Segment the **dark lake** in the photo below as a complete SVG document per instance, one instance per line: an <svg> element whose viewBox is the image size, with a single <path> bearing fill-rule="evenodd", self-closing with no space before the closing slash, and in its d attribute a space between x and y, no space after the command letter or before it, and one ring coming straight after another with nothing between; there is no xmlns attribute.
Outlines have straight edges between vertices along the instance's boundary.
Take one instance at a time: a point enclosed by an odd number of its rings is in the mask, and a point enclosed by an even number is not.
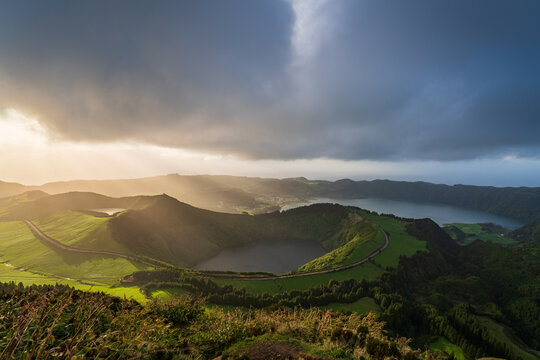
<svg viewBox="0 0 540 360"><path fill-rule="evenodd" d="M234 248L224 250L214 257L197 265L194 269L205 270L260 271L266 271L278 274L293 270L315 258L324 254L325 250L318 244L314 242L301 242L275 241L273 242L257 242ZM523 225L519 221L480 211L465 209L448 205L421 203L370 198L360 199L340 199L318 198L309 202L293 203L282 208L285 210L314 203L336 203L353 206L382 213L391 213L401 217L412 218L424 218L429 217L440 225L454 222L465 223L472 223L493 222L509 228L514 229Z"/></svg>
<svg viewBox="0 0 540 360"><path fill-rule="evenodd" d="M288 272L297 268L313 259L327 253L318 243L309 241L292 242L286 241L274 241L272 242L256 242L238 247L224 250L217 255L197 265L193 268L200 270L221 270L244 271L265 271L278 274Z"/></svg>
<svg viewBox="0 0 540 360"><path fill-rule="evenodd" d="M371 198L357 199L339 199L319 198L307 202L288 204L282 210L289 209L314 203L337 203L343 205L347 205L354 206L380 213L390 213L401 217L410 218L430 218L440 225L451 223L479 223L490 222L498 224L511 229L517 228L525 224L516 220L495 215L485 212L473 210L447 205L427 203L422 203Z"/></svg>

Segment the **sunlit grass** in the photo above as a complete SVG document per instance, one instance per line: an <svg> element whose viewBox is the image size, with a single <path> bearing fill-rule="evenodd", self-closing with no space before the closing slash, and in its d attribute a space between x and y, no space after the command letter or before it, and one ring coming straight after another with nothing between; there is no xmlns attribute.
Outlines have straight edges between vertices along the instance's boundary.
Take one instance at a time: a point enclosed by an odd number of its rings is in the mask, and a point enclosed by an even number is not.
<svg viewBox="0 0 540 360"><path fill-rule="evenodd" d="M455 241L457 238L456 234L452 230L452 226L462 231L466 236L462 244L466 245L478 239L484 241L507 245L515 243L516 241L508 236L506 235L511 231L507 229L504 229L499 233L485 231L480 224L451 223L446 225L447 226L446 230Z"/></svg>
<svg viewBox="0 0 540 360"><path fill-rule="evenodd" d="M408 234L406 230L406 222L386 216L381 216L370 214L366 212L362 212L365 217L383 229L389 237L389 246L374 258L375 263L383 267L389 267L393 268L398 265L400 256L410 257L419 251L427 251L426 243Z"/></svg>
<svg viewBox="0 0 540 360"><path fill-rule="evenodd" d="M221 285L231 285L237 288L246 288L248 291L256 293L278 293L283 291L302 290L321 285L326 285L332 280L342 280L353 279L360 280L364 279L371 280L376 278L383 272L380 268L369 262L353 268L337 272L281 279L257 281L243 280L228 280L214 279L215 282Z"/></svg>
<svg viewBox="0 0 540 360"><path fill-rule="evenodd" d="M53 275L43 275L24 270L15 269L11 264L0 264L0 282L14 282L18 284L21 283L26 286L35 285L54 285L56 284L67 285L79 290L98 292L102 292L113 296L117 296L122 298L133 299L139 302L144 303L149 300L140 292L138 287L134 286L130 287L112 287L107 284L95 280L91 281L87 280L81 283L75 279L68 279L57 277Z"/></svg>
<svg viewBox="0 0 540 360"><path fill-rule="evenodd" d="M370 312L378 315L381 310L379 306L375 303L373 298L368 297L364 297L351 303L332 303L321 307L321 309L327 309L347 313L351 312L355 312L361 315L365 315Z"/></svg>
<svg viewBox="0 0 540 360"><path fill-rule="evenodd" d="M26 271L34 276L38 275L55 280L80 280L92 284L96 282L104 286L111 286L117 284L122 277L138 270L149 269L149 267L126 259L112 256L89 254L79 254L57 249L43 243L34 237L24 222L0 222L0 261L11 265L3 267L19 271L3 277L5 281L16 281L16 277L24 277L28 275L20 273Z"/></svg>
<svg viewBox="0 0 540 360"><path fill-rule="evenodd" d="M63 211L54 214L45 218L35 220L34 223L39 227L41 231L58 241L71 246L88 249L93 249L114 251L128 254L131 253L129 249L113 239L107 227L110 217L99 217L76 211Z"/></svg>
<svg viewBox="0 0 540 360"><path fill-rule="evenodd" d="M461 349L461 348L448 341L445 337L438 337L436 341L429 343L429 350L436 351L440 350L445 351L448 355L453 354L456 360L467 360L467 358Z"/></svg>

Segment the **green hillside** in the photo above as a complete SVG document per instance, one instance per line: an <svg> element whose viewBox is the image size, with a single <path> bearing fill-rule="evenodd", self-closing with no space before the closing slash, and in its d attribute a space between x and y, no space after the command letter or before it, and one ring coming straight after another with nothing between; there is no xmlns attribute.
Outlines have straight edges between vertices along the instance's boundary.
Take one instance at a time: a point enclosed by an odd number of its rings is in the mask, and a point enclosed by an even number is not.
<svg viewBox="0 0 540 360"><path fill-rule="evenodd" d="M123 253L130 254L130 250L113 239L109 230L109 224L111 217L84 212L74 211L60 211L51 215L34 220L34 224L43 232L61 243L78 248L88 249L105 250Z"/></svg>
<svg viewBox="0 0 540 360"><path fill-rule="evenodd" d="M514 244L515 240L510 235L510 230L496 224L489 223L473 224L467 224L453 223L444 225L445 231L455 240L462 245L466 245L476 240L486 241L503 244Z"/></svg>
<svg viewBox="0 0 540 360"><path fill-rule="evenodd" d="M51 215L60 211L76 210L74 211L108 208L135 209L146 207L156 200L156 197L144 196L137 196L121 198L113 198L99 194L83 192L73 192L46 196L41 193L37 196L31 196L36 193L31 192L12 198L5 199L5 203L0 203L0 215L6 219L36 219Z"/></svg>
<svg viewBox="0 0 540 360"><path fill-rule="evenodd" d="M76 254L50 247L34 237L24 222L0 222L0 247L1 261L9 264L15 268L29 270L42 274L74 279L91 280L95 279L101 282L115 282L122 276L137 270L148 268L148 266L134 263L128 260L112 256L80 254Z"/></svg>
<svg viewBox="0 0 540 360"><path fill-rule="evenodd" d="M43 233L64 244L80 248L107 250L150 257L181 266L191 266L218 253L225 248L257 241L267 241L276 239L292 241L316 241L329 251L338 248L353 240L366 242L375 236L375 229L367 222L358 223L351 217L353 210L339 205L319 204L283 212L255 215L218 213L193 207L166 195L114 198L92 193L71 192L67 194L31 196L32 192L6 199L0 206L1 217L8 220L31 219ZM95 211L103 208L127 209L112 217ZM332 267L340 264L354 248L350 247ZM358 258L362 254L354 253L352 258ZM364 244L372 250L373 246ZM380 238L375 239L380 243Z"/></svg>
<svg viewBox="0 0 540 360"><path fill-rule="evenodd" d="M319 204L287 211L252 216L246 215L218 213L192 207L164 195L158 197L155 203L143 209L124 212L111 219L109 226L113 238L137 254L142 254L181 266L191 266L218 253L221 249L257 241L267 241L278 239L292 241L316 241L328 250L333 250L351 241L361 229L350 229L353 222L349 216L352 210L339 205Z"/></svg>

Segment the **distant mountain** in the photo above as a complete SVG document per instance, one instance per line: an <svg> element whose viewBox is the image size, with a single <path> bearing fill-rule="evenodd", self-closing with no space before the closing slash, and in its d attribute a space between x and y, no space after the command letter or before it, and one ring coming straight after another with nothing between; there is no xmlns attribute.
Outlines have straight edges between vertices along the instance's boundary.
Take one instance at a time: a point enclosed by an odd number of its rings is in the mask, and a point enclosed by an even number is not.
<svg viewBox="0 0 540 360"><path fill-rule="evenodd" d="M113 198L99 194L84 192L73 192L61 194L49 195L43 192L37 191L31 191L16 196L0 200L0 219L29 219L47 216L59 211L66 211L70 210L81 211L104 208L112 208L133 209L147 206L156 199L150 196L138 196L119 198Z"/></svg>
<svg viewBox="0 0 540 360"><path fill-rule="evenodd" d="M30 187L16 183L6 182L0 181L0 198L8 197L11 196L23 193L30 190Z"/></svg>
<svg viewBox="0 0 540 360"><path fill-rule="evenodd" d="M383 180L365 181L354 181L346 178L335 182L302 178L273 179L250 177L201 175L187 176L172 174L170 175L136 179L114 180L85 180L49 183L41 186L27 187L17 184L0 183L0 197L7 196L30 190L40 190L52 194L76 191L93 192L114 197L122 197L138 195L156 195L165 193L179 200L195 206L217 211L236 213L247 211L254 213L273 211L278 206L291 201L320 197L339 198L363 198L367 197L409 201L440 203L484 211L528 222L540 219L540 187L507 187L503 188L484 186L434 184L425 182L410 182Z"/></svg>

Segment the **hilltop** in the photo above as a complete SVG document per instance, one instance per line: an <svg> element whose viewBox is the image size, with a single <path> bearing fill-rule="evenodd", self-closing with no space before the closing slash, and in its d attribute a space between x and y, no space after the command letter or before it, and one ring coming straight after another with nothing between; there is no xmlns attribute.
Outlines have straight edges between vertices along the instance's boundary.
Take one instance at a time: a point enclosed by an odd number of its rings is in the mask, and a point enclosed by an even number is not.
<svg viewBox="0 0 540 360"><path fill-rule="evenodd" d="M137 254L181 266L191 266L218 253L223 249L257 241L271 241L277 239L292 241L313 241L320 244L329 251L339 248L354 238L358 232L365 228L371 229L365 236L371 237L375 235L375 228L367 222L351 221L352 210L344 206L328 204L318 204L282 212L255 215L219 213L194 207L166 195L115 198L93 193L72 192L64 194L48 195L41 193L33 199L28 193L4 200L5 208L0 208L0 215L7 220L29 219L33 221L48 234L61 240L66 237L60 230L70 228L72 234L75 229L99 224L101 230L98 235L95 231L74 242L66 238L70 243L82 248L96 248L96 243L104 246L101 250L124 249L130 254ZM118 208L124 210L111 217L96 211L102 208ZM99 241L103 237L110 241Z"/></svg>

